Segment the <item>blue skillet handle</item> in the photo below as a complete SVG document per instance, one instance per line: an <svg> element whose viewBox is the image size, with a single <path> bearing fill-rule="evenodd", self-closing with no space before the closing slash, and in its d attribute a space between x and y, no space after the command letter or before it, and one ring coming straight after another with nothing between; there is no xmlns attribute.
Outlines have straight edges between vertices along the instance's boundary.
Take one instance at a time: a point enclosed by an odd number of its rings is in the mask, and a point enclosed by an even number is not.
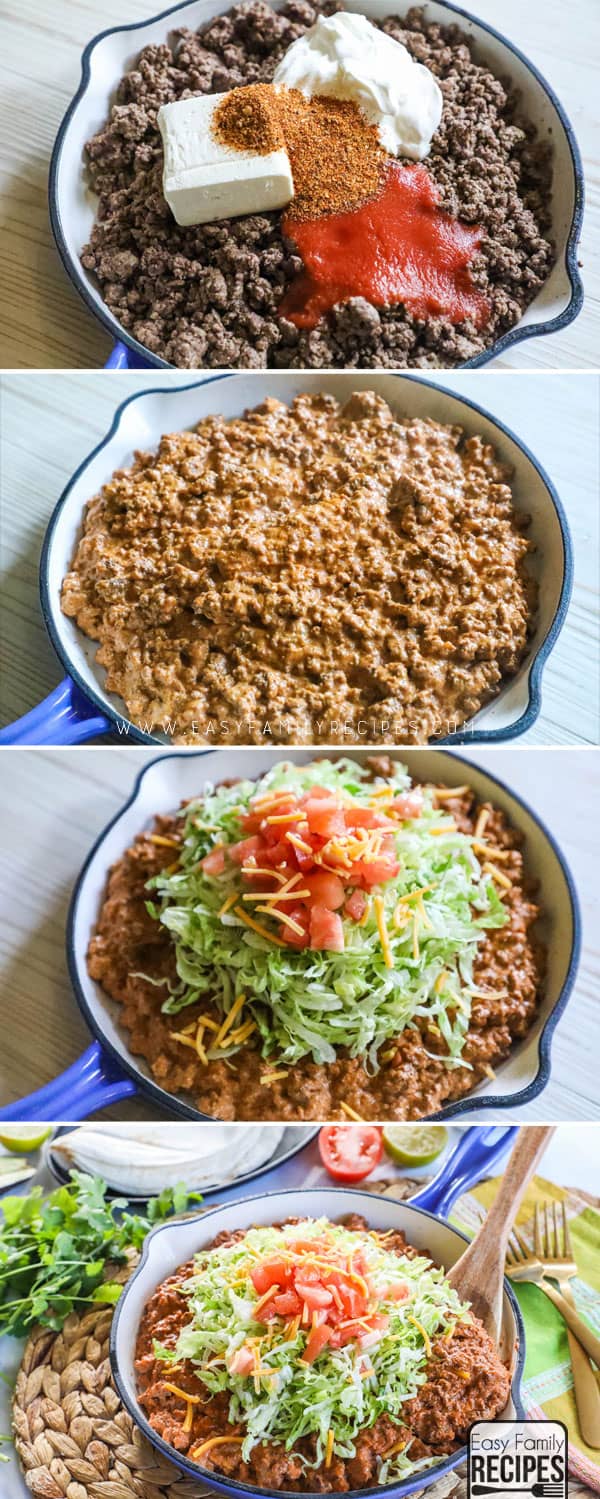
<svg viewBox="0 0 600 1499"><path fill-rule="evenodd" d="M117 341L114 346L105 365L105 369L128 370L126 369L148 368L152 367L149 362L129 349L124 343Z"/></svg>
<svg viewBox="0 0 600 1499"><path fill-rule="evenodd" d="M456 1145L444 1162L437 1176L428 1184L410 1198L410 1205L428 1210L447 1219L455 1200L484 1177L502 1160L513 1144L518 1132L518 1126L470 1126L465 1129Z"/></svg>
<svg viewBox="0 0 600 1499"><path fill-rule="evenodd" d="M28 713L0 731L0 744L11 745L58 745L63 746L79 744L89 739L109 732L111 726L108 719L98 712L67 676L49 696Z"/></svg>
<svg viewBox="0 0 600 1499"><path fill-rule="evenodd" d="M135 1083L122 1072L116 1063L104 1054L98 1043L94 1042L74 1064L50 1083L26 1097L0 1110L0 1121L40 1122L77 1121L87 1118L92 1112L134 1095L137 1091Z"/></svg>

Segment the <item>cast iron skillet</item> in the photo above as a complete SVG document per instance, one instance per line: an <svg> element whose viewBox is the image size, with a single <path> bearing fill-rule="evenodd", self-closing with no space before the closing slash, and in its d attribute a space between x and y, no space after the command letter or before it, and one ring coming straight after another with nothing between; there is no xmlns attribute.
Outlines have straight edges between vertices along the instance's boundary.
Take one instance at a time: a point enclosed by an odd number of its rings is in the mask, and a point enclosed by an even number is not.
<svg viewBox="0 0 600 1499"><path fill-rule="evenodd" d="M111 29L96 36L83 52L81 82L61 124L52 155L49 180L49 200L52 229L65 269L86 305L117 342L107 364L110 368L169 367L165 360L148 350L123 328L105 304L95 280L81 265L80 252L89 238L95 215L95 203L85 181L84 146L108 115L120 77L146 43L164 43L169 33L181 25L193 30L229 8L223 0L187 0L144 22ZM475 44L476 54L501 79L508 79L521 96L523 112L538 129L539 139L552 141L554 156L551 235L557 248L556 262L545 283L516 326L498 338L493 346L465 363L464 367L477 367L488 363L525 339L559 331L576 318L583 304L583 289L576 257L583 215L584 179L581 158L573 128L554 90L534 64L500 32L448 0L427 0L427 19L457 25ZM390 14L406 14L411 0L346 0L346 8L379 22ZM276 10L283 0L274 0Z"/></svg>
<svg viewBox="0 0 600 1499"><path fill-rule="evenodd" d="M323 1188L273 1192L220 1206L194 1220L162 1224L147 1237L140 1266L120 1297L111 1329L110 1355L113 1377L123 1403L151 1443L189 1477L209 1482L211 1487L231 1497L265 1495L265 1490L209 1471L172 1448L150 1426L136 1398L134 1355L137 1332L144 1306L158 1285L223 1230L280 1222L291 1216L326 1217L335 1220L350 1213L360 1213L374 1229L403 1229L408 1242L427 1252L447 1269L461 1256L466 1237L448 1224L446 1215L466 1185L474 1184L504 1152L506 1142L486 1150L481 1140L470 1141L471 1131L466 1131L456 1150L462 1161L457 1162L455 1152L434 1182L415 1194L411 1201L398 1203L385 1197L355 1189ZM523 1419L521 1384L525 1355L524 1328L515 1295L505 1279L500 1349L511 1370L511 1391L508 1406L498 1419ZM350 1492L353 1499L379 1495L396 1499L427 1487L466 1460L466 1449L462 1449L402 1481Z"/></svg>
<svg viewBox="0 0 600 1499"><path fill-rule="evenodd" d="M450 726L441 743L503 742L531 729L540 711L542 671L565 621L571 594L573 571L572 547L566 515L552 481L524 443L489 412L438 384L409 375L358 373L255 372L211 377L188 386L148 389L119 405L110 432L76 471L55 508L46 535L40 563L41 608L50 636L67 676L44 702L0 733L0 743L26 745L76 744L111 731L123 742L170 743L169 735L158 726L128 721L122 699L106 691L104 670L95 662L97 648L60 609L61 588L79 538L85 505L116 470L131 463L134 450L156 448L163 433L191 428L202 418L220 411L226 418L239 416L271 395L288 402L301 392L327 392L344 402L355 390L371 390L387 401L399 418L427 418L462 427L468 435L478 435L495 446L501 459L514 469L513 490L516 508L531 516L530 536L536 547L528 563L538 580L539 600L535 631L523 664L497 695L465 725Z"/></svg>
<svg viewBox="0 0 600 1499"><path fill-rule="evenodd" d="M131 1054L119 1022L119 1009L87 972L86 953L104 895L109 870L142 829L152 825L155 813L171 813L185 799L200 795L206 782L216 783L233 776L255 778L283 756L277 749L230 749L214 751L172 752L150 762L137 777L131 797L96 841L75 884L67 925L67 955L71 980L79 1007L95 1039L87 1051L60 1076L34 1094L0 1110L0 1119L67 1121L83 1118L105 1106L137 1092L172 1114L186 1118L203 1118L188 1097L174 1096L158 1085L144 1062ZM463 758L443 750L390 751L418 779L449 785L470 784L481 801L489 800L503 810L524 835L527 872L539 882L539 901L544 913L540 933L547 947L547 969L542 1003L533 1027L499 1067L493 1080L487 1080L468 1096L446 1106L436 1117L454 1118L475 1112L480 1118L488 1107L512 1112L541 1093L550 1076L552 1036L574 985L580 949L580 924L578 900L568 866L552 835L529 806L491 773ZM286 749L285 758L302 763L314 758L314 750ZM361 760L366 752L354 750L343 752Z"/></svg>

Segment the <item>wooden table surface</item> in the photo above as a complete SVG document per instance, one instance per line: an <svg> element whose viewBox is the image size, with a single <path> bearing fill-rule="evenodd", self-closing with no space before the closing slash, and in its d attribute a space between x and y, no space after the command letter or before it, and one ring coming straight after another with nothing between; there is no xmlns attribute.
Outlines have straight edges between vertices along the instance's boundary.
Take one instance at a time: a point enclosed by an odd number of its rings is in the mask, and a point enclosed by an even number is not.
<svg viewBox="0 0 600 1499"><path fill-rule="evenodd" d="M4 917L0 927L0 986L2 994L2 1043L0 1049L0 1105L18 1098L55 1077L83 1051L91 1039L74 1000L66 968L64 945L65 919L72 885L95 839L129 794L137 771L154 753L137 747L125 754L121 749L5 750L2 756L2 794L4 813L0 835L0 878L6 892ZM576 988L553 1040L553 1076L544 1094L519 1112L524 1120L600 1120L600 1012L597 999L600 980L599 910L597 868L597 831L600 809L600 754L594 750L482 749L469 752L469 758L507 782L532 805L552 830L571 865L582 901L584 921L584 950ZM111 1118L160 1117L152 1105L130 1100L111 1107ZM470 1116L470 1120L504 1118L493 1112Z"/></svg>
<svg viewBox="0 0 600 1499"><path fill-rule="evenodd" d="M0 366L17 368L98 367L105 363L112 342L84 306L68 280L53 245L47 217L47 172L52 146L63 115L79 84L81 50L98 31L120 24L148 19L165 7L156 0L28 0L3 0L3 41L0 71L0 190L2 202L0 268L3 291L0 306ZM587 211L580 256L586 288L586 307L578 319L561 333L527 341L499 361L497 368L595 368L600 340L600 176L596 104L599 96L600 6L592 0L526 0L467 0L466 9L498 28L525 52L552 84L572 120L583 156L587 181Z"/></svg>
<svg viewBox="0 0 600 1499"><path fill-rule="evenodd" d="M53 507L70 475L109 427L118 400L144 387L145 374L96 372L92 374L14 375L2 379L3 415L0 456L3 479L2 580L0 607L0 724L7 724L42 700L64 675L42 624L38 595L38 564L43 535ZM575 552L575 588L566 624L545 668L541 717L521 742L532 744L599 743L600 641L598 463L598 377L592 374L564 376L462 372L437 376L441 383L483 403L527 442L555 481L569 517ZM173 372L168 379L189 384L189 373Z"/></svg>

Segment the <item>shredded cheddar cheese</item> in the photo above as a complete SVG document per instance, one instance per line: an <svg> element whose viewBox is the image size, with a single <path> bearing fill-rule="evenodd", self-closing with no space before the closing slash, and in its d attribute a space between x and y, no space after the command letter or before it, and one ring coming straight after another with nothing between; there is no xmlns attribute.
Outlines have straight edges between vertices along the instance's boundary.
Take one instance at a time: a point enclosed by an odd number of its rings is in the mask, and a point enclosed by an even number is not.
<svg viewBox="0 0 600 1499"><path fill-rule="evenodd" d="M432 1350L430 1337L423 1325L418 1319L411 1315L409 1315L407 1319L412 1325L414 1325L421 1334L424 1344L427 1358L430 1359Z"/></svg>
<svg viewBox="0 0 600 1499"><path fill-rule="evenodd" d="M221 907L218 912L218 917L220 918L230 910L237 900L237 892L234 892L229 895Z"/></svg>
<svg viewBox="0 0 600 1499"><path fill-rule="evenodd" d="M359 1122L366 1122L363 1117L348 1104L344 1100L340 1104L340 1108L349 1118Z"/></svg>
<svg viewBox="0 0 600 1499"><path fill-rule="evenodd" d="M512 889L512 882L502 871L498 870L492 862L487 861L483 866L483 871L488 874L504 889Z"/></svg>
<svg viewBox="0 0 600 1499"><path fill-rule="evenodd" d="M384 905L382 896L375 896L373 902L375 911L377 926L384 957L385 966L390 969L395 967L394 960L389 940L389 936L385 922Z"/></svg>
<svg viewBox="0 0 600 1499"><path fill-rule="evenodd" d="M287 945L284 941L268 931L262 924L256 922L244 911L243 907L236 905L234 908L235 914L238 915L241 921L263 938L277 946L283 947Z"/></svg>
<svg viewBox="0 0 600 1499"><path fill-rule="evenodd" d="M193 1449L189 1454L192 1461L196 1461L205 1453L215 1446L221 1445L232 1442L243 1442L243 1437L237 1432L230 1435L213 1437L202 1443Z"/></svg>
<svg viewBox="0 0 600 1499"><path fill-rule="evenodd" d="M228 1033L237 1017L241 1012L246 998L245 994L240 994L236 998L232 1007L222 1024L216 1035L215 1046L221 1046L225 1037Z"/></svg>

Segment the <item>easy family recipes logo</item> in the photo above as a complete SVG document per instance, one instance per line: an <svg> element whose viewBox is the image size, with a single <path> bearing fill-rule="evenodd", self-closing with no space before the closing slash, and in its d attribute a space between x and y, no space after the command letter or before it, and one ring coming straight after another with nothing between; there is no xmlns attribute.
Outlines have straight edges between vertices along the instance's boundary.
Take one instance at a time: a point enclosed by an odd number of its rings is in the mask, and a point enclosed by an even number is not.
<svg viewBox="0 0 600 1499"><path fill-rule="evenodd" d="M518 1495L531 1496L535 1499L567 1499L567 1475L568 1441L566 1427L559 1421L484 1421L473 1424L469 1433L468 1462L468 1499L481 1499L485 1496L501 1495L508 1499Z"/></svg>

